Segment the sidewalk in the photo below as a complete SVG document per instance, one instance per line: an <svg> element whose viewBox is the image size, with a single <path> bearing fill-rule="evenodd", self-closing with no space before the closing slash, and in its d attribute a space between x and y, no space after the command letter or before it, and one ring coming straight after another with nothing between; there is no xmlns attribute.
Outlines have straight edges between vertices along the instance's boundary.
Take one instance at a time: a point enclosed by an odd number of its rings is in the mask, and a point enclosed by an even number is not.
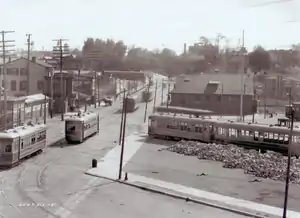
<svg viewBox="0 0 300 218"><path fill-rule="evenodd" d="M163 194L172 197L186 200L187 198L191 201L198 203L207 205L247 216L258 217L280 217L282 214L282 208L275 207L249 201L226 196L219 194L186 186L139 175L128 173L128 180L119 182L156 193ZM98 166L99 167L90 169L85 173L93 176L105 178L116 181L118 174L120 153L121 147L117 146L110 151L106 156L99 161ZM126 138L126 146L124 154L123 170L130 160L141 147L145 139L145 135L137 134L132 134ZM300 212L288 210L288 218L300 218ZM122 172L122 180L125 178L125 172Z"/></svg>

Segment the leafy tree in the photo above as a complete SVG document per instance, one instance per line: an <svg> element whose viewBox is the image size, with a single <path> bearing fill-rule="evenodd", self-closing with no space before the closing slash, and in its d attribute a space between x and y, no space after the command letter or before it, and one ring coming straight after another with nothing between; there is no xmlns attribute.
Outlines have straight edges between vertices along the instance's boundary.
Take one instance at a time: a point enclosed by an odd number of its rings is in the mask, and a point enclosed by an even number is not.
<svg viewBox="0 0 300 218"><path fill-rule="evenodd" d="M87 38L84 43L82 49L82 56L84 64L86 68L92 68L98 70L106 69L111 70L157 70L166 72L170 75L179 75L188 72L200 72L204 71L203 62L214 62L218 54L218 48L211 43L206 37L201 37L200 42L190 47L188 55L178 55L172 50L168 48L164 48L161 50L156 49L152 51L141 47L128 47L121 41L115 41L111 39L103 40L104 39Z"/></svg>
<svg viewBox="0 0 300 218"><path fill-rule="evenodd" d="M263 47L259 46L257 46L248 56L249 63L249 67L253 70L252 71L256 72L264 70L269 70L271 66L271 59L270 55Z"/></svg>
<svg viewBox="0 0 300 218"><path fill-rule="evenodd" d="M203 36L200 37L200 42L196 43L188 48L188 53L192 55L204 56L207 63L216 64L219 60L219 50L218 46L213 45L209 40L209 39Z"/></svg>
<svg viewBox="0 0 300 218"><path fill-rule="evenodd" d="M118 69L122 68L125 55L127 50L127 46L121 41L114 42L116 41L109 39L106 40L89 38L84 42L84 44L82 49L83 57L85 60L85 65L95 68L98 70L107 69Z"/></svg>

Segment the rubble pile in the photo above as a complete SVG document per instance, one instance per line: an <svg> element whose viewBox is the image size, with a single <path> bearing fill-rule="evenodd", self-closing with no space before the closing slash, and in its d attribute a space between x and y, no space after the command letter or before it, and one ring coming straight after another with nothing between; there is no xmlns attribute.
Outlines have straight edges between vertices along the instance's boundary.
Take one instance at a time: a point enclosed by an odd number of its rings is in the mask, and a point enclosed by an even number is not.
<svg viewBox="0 0 300 218"><path fill-rule="evenodd" d="M263 154L255 150L251 150L242 148L235 145L207 144L193 141L180 141L174 145L164 149L170 151L190 156L196 156L200 159L219 161L224 163L223 168L236 168L243 169L246 174L250 174L259 177L282 181L285 181L287 164L287 157L275 152L269 151ZM291 162L290 181L294 183L300 184L300 158L298 159L292 157Z"/></svg>

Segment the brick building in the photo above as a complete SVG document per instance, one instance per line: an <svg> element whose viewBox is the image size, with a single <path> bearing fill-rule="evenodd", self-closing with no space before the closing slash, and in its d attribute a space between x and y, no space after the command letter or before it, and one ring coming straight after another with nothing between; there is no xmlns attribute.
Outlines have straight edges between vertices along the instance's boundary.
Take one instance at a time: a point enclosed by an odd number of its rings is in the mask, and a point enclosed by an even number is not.
<svg viewBox="0 0 300 218"><path fill-rule="evenodd" d="M257 103L254 99L253 75L244 74L243 81L241 75L231 74L211 73L213 74L197 74L181 76L176 78L176 82L173 90L170 92L171 96L171 100L170 105L173 106L193 108L198 109L209 110L221 115L240 115L241 95L242 91L244 92L243 99L243 107L244 115L253 114L253 110L256 112Z"/></svg>

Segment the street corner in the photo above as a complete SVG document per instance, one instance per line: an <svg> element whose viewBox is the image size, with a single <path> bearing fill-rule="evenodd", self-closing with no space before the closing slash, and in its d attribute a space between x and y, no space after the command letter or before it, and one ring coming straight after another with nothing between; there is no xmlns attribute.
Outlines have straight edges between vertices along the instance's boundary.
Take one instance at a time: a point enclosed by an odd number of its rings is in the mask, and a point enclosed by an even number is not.
<svg viewBox="0 0 300 218"><path fill-rule="evenodd" d="M95 168L91 168L86 171L85 174L91 176L96 177L113 181L124 182L124 181L128 181L129 176L128 176L127 172L122 171L121 174L121 179L119 179L119 172L118 168L113 169L109 169L104 166L98 166Z"/></svg>
<svg viewBox="0 0 300 218"><path fill-rule="evenodd" d="M279 217L282 211L281 208L273 207L267 205L259 204L252 202L221 195L181 185L154 179L138 175L126 173L126 178L118 181L118 182L155 194L164 195L173 198L183 200L186 202L190 202L203 205L208 206L212 208L217 208L222 210L249 217L262 218L266 217L271 218ZM300 217L298 212L293 211L289 210L288 213L289 217L293 217L297 218Z"/></svg>
<svg viewBox="0 0 300 218"><path fill-rule="evenodd" d="M215 199L208 199L206 196L198 195L197 190L191 192L187 192L186 187L181 187L176 184L169 183L166 185L164 181L154 180L153 179L125 172L122 172L122 176L120 180L114 180L123 184L155 194L162 195L176 199L182 200L186 202L189 202L207 206L225 211L230 212L234 214L238 214L243 216L259 218L270 217L277 217L271 214L263 212L257 210L252 208L242 207L240 205L236 206L219 201ZM177 186L174 190L173 186ZM210 194L209 192L205 194Z"/></svg>
<svg viewBox="0 0 300 218"><path fill-rule="evenodd" d="M96 177L103 178L111 180L115 180L117 177L117 172L113 171L113 172L108 169L104 168L106 167L97 166L96 168L91 168L86 171L85 174L87 174L87 175Z"/></svg>

